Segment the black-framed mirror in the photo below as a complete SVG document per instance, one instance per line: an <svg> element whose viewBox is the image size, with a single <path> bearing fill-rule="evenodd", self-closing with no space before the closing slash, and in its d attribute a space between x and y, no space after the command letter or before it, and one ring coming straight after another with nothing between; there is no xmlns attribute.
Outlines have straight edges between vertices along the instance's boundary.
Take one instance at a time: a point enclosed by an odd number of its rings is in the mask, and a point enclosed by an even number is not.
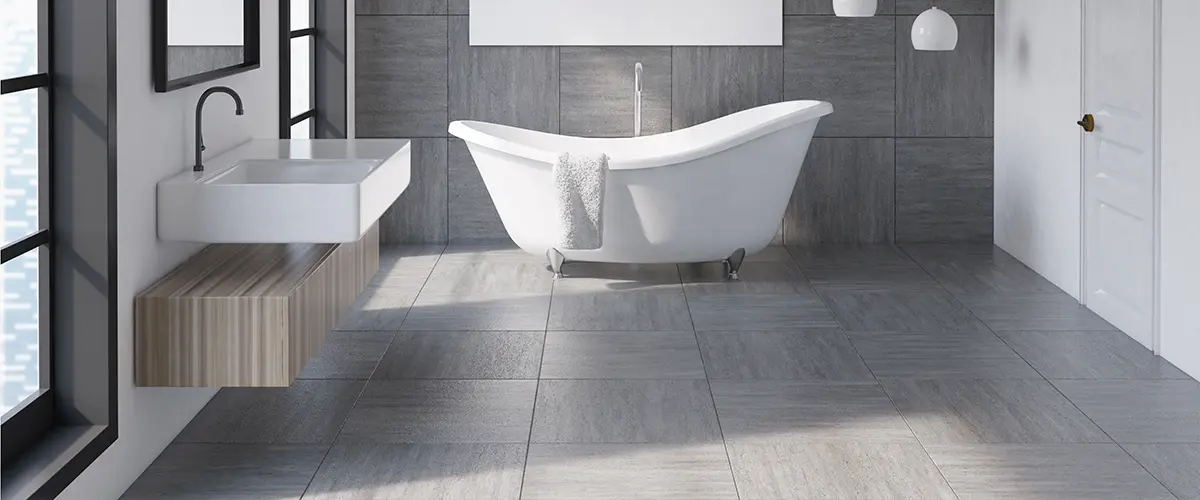
<svg viewBox="0 0 1200 500"><path fill-rule="evenodd" d="M260 0L152 0L152 68L154 87L157 92L167 92L258 68L260 64Z"/></svg>

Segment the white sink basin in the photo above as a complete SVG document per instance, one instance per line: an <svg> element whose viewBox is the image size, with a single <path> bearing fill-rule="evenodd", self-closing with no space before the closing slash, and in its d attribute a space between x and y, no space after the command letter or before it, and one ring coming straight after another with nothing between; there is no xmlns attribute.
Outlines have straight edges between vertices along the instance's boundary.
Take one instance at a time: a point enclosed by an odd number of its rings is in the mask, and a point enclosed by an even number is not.
<svg viewBox="0 0 1200 500"><path fill-rule="evenodd" d="M162 240L212 243L337 243L357 241L384 213L407 187L410 180L411 148L408 140L365 139L351 140L318 139L314 140L260 140L252 141L205 162L205 171L183 173L158 183L158 234Z"/></svg>

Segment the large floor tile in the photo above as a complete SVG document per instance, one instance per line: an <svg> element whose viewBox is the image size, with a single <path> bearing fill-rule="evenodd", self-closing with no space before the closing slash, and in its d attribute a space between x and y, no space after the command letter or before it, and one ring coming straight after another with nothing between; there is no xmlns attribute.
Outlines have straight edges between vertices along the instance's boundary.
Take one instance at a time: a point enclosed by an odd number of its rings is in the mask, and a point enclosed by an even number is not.
<svg viewBox="0 0 1200 500"><path fill-rule="evenodd" d="M991 243L978 244L925 244L903 245L902 249L907 253L944 287L953 294L1010 293L1052 293L1060 291L1057 287L1022 263Z"/></svg>
<svg viewBox="0 0 1200 500"><path fill-rule="evenodd" d="M1013 331L1000 334L1015 350L1048 379L1137 379L1144 378L1189 379L1187 375L1125 334L1119 331Z"/></svg>
<svg viewBox="0 0 1200 500"><path fill-rule="evenodd" d="M543 343L543 333L498 331L484 332L454 332L450 331L418 332L405 331L398 334L384 356L373 378L378 379L537 379Z"/></svg>
<svg viewBox="0 0 1200 500"><path fill-rule="evenodd" d="M860 290L820 289L818 291L841 326L848 331L952 332L987 332L987 328L945 291Z"/></svg>
<svg viewBox="0 0 1200 500"><path fill-rule="evenodd" d="M920 445L915 443L825 443L729 444L728 450L741 500L875 500L879 499L950 500L956 497Z"/></svg>
<svg viewBox="0 0 1200 500"><path fill-rule="evenodd" d="M772 244L753 254L748 254L745 259L746 263L759 262L765 262L780 263L795 264L794 259L788 251L786 247L780 244Z"/></svg>
<svg viewBox="0 0 1200 500"><path fill-rule="evenodd" d="M438 264L455 265L476 263L547 264L545 255L534 255L526 252L518 247L510 240L506 238L497 240L452 242L445 247Z"/></svg>
<svg viewBox="0 0 1200 500"><path fill-rule="evenodd" d="M1060 293L1039 294L1021 293L999 294L959 295L959 300L994 331L1017 330L1115 330L1115 328L1069 295Z"/></svg>
<svg viewBox="0 0 1200 500"><path fill-rule="evenodd" d="M1200 443L1200 383L1193 380L1054 380L1054 385L1118 443Z"/></svg>
<svg viewBox="0 0 1200 500"><path fill-rule="evenodd" d="M340 441L331 449L303 499L320 500L394 499L413 500L476 499L515 500L519 499L526 448L525 444L416 444Z"/></svg>
<svg viewBox="0 0 1200 500"><path fill-rule="evenodd" d="M318 445L270 445L174 443L168 446L129 488L122 496L122 500L176 499L191 500L227 499L231 500L272 499L300 499L326 453L327 447Z"/></svg>
<svg viewBox="0 0 1200 500"><path fill-rule="evenodd" d="M681 279L678 266L673 264L659 264L639 265L607 263L575 262L567 261L562 270L564 278L555 281L555 293L569 293L615 291L680 290Z"/></svg>
<svg viewBox="0 0 1200 500"><path fill-rule="evenodd" d="M920 440L926 444L1002 443L1053 443L1110 442L1107 436L1049 383L1043 380L1004 379L1000 380L968 379L883 379L882 385Z"/></svg>
<svg viewBox="0 0 1200 500"><path fill-rule="evenodd" d="M938 288L938 284L925 271L898 248L889 244L845 244L841 245L789 246L789 250L813 286L863 289L884 288Z"/></svg>
<svg viewBox="0 0 1200 500"><path fill-rule="evenodd" d="M531 444L529 451L528 467L525 475L522 500L737 500L738 496L723 445L714 443L681 445L637 444Z"/></svg>
<svg viewBox="0 0 1200 500"><path fill-rule="evenodd" d="M540 377L545 379L705 379L705 373L694 333L687 331L670 332L548 332Z"/></svg>
<svg viewBox="0 0 1200 500"><path fill-rule="evenodd" d="M1130 444L1123 446L1135 459L1170 490L1179 500L1200 500L1200 469L1200 444Z"/></svg>
<svg viewBox="0 0 1200 500"><path fill-rule="evenodd" d="M867 360L867 364L877 378L908 378L931 379L952 378L1003 379L1027 379L1042 380L1042 376L1020 357L1006 358L879 358Z"/></svg>
<svg viewBox="0 0 1200 500"><path fill-rule="evenodd" d="M915 442L915 437L882 389L878 384L819 384L784 381L712 381L712 390L724 437L728 442L747 443L767 443L833 441L864 441Z"/></svg>
<svg viewBox="0 0 1200 500"><path fill-rule="evenodd" d="M368 287L360 293L353 305L336 327L339 330L372 331L394 331L399 329L415 300L417 296L417 290L401 288L382 288Z"/></svg>
<svg viewBox="0 0 1200 500"><path fill-rule="evenodd" d="M997 336L989 332L850 332L848 336L875 376L881 378L1024 378L1041 379L1041 375L1022 359Z"/></svg>
<svg viewBox="0 0 1200 500"><path fill-rule="evenodd" d="M369 286L373 287L406 289L415 293L421 290L430 273L438 261L445 245L388 245L380 247L380 266L378 271L371 281Z"/></svg>
<svg viewBox="0 0 1200 500"><path fill-rule="evenodd" d="M465 264L447 263L439 263L433 270L423 288L421 293L456 295L460 296L493 295L549 294L553 285L553 274L546 272L544 265L525 263L474 262Z"/></svg>
<svg viewBox="0 0 1200 500"><path fill-rule="evenodd" d="M364 382L351 380L296 380L287 388L225 388L218 392L208 404L177 436L176 442L235 443L291 443L304 444L331 443L363 388Z"/></svg>
<svg viewBox="0 0 1200 500"><path fill-rule="evenodd" d="M807 281L796 264L788 262L747 262L740 268L738 281L729 279L722 263L687 264L678 266L687 295L730 294L782 294L811 293Z"/></svg>
<svg viewBox="0 0 1200 500"><path fill-rule="evenodd" d="M374 380L369 383L346 421L341 436L347 439L416 443L525 443L528 438L537 383L533 381L480 381L426 380L420 381Z"/></svg>
<svg viewBox="0 0 1200 500"><path fill-rule="evenodd" d="M719 442L721 437L707 381L695 380L542 380L538 389L532 440L537 443L676 443Z"/></svg>
<svg viewBox="0 0 1200 500"><path fill-rule="evenodd" d="M701 332L697 334L709 379L834 381L845 382L875 382L874 378L844 334L835 328L782 331L734 332Z"/></svg>
<svg viewBox="0 0 1200 500"><path fill-rule="evenodd" d="M545 330L550 303L550 294L531 294L469 295L422 293L417 299L402 326L403 330L410 331L433 330L501 330L520 331Z"/></svg>
<svg viewBox="0 0 1200 500"><path fill-rule="evenodd" d="M687 302L695 329L699 331L710 330L716 331L727 330L753 331L758 330L793 330L797 328L813 328L836 327L837 323L815 292L781 294L708 294L688 295Z"/></svg>
<svg viewBox="0 0 1200 500"><path fill-rule="evenodd" d="M327 334L325 342L310 361L305 366L297 378L302 379L366 379L370 378L392 339L395 332L387 331L334 331Z"/></svg>
<svg viewBox="0 0 1200 500"><path fill-rule="evenodd" d="M1017 354L992 332L966 331L964 332L848 332L848 336L861 356L869 361L884 359L943 359L956 358L967 359L1018 358Z"/></svg>
<svg viewBox="0 0 1200 500"><path fill-rule="evenodd" d="M810 270L826 268L844 269L912 266L916 264L899 248L890 244L827 244L823 245L790 245L786 247L797 263L807 274Z"/></svg>
<svg viewBox="0 0 1200 500"><path fill-rule="evenodd" d="M548 330L596 331L663 331L692 329L692 321L688 313L688 304L681 289L651 289L578 291L561 289L556 286L550 310Z"/></svg>
<svg viewBox="0 0 1200 500"><path fill-rule="evenodd" d="M960 498L1008 500L1170 500L1175 498L1116 444L989 444L985 445L934 445L928 447L928 452Z"/></svg>

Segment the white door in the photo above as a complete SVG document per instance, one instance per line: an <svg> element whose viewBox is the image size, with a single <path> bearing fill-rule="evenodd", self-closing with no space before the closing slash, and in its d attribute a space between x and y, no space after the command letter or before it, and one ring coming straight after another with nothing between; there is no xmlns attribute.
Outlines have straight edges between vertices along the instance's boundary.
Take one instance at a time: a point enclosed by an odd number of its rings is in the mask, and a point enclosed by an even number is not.
<svg viewBox="0 0 1200 500"><path fill-rule="evenodd" d="M1124 332L1148 347L1152 347L1153 324L1155 168L1155 0L1084 0L1084 110L1094 117L1094 131L1084 133L1084 299L1087 306Z"/></svg>

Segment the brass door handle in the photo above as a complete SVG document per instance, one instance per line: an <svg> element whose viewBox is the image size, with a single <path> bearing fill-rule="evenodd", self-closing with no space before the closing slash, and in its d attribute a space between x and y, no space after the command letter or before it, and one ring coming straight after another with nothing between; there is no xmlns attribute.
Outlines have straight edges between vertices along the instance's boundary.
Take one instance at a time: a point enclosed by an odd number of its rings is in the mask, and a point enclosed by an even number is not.
<svg viewBox="0 0 1200 500"><path fill-rule="evenodd" d="M1087 132L1093 132L1095 129L1095 120L1093 114L1085 114L1082 120L1078 121L1077 124L1083 128Z"/></svg>

